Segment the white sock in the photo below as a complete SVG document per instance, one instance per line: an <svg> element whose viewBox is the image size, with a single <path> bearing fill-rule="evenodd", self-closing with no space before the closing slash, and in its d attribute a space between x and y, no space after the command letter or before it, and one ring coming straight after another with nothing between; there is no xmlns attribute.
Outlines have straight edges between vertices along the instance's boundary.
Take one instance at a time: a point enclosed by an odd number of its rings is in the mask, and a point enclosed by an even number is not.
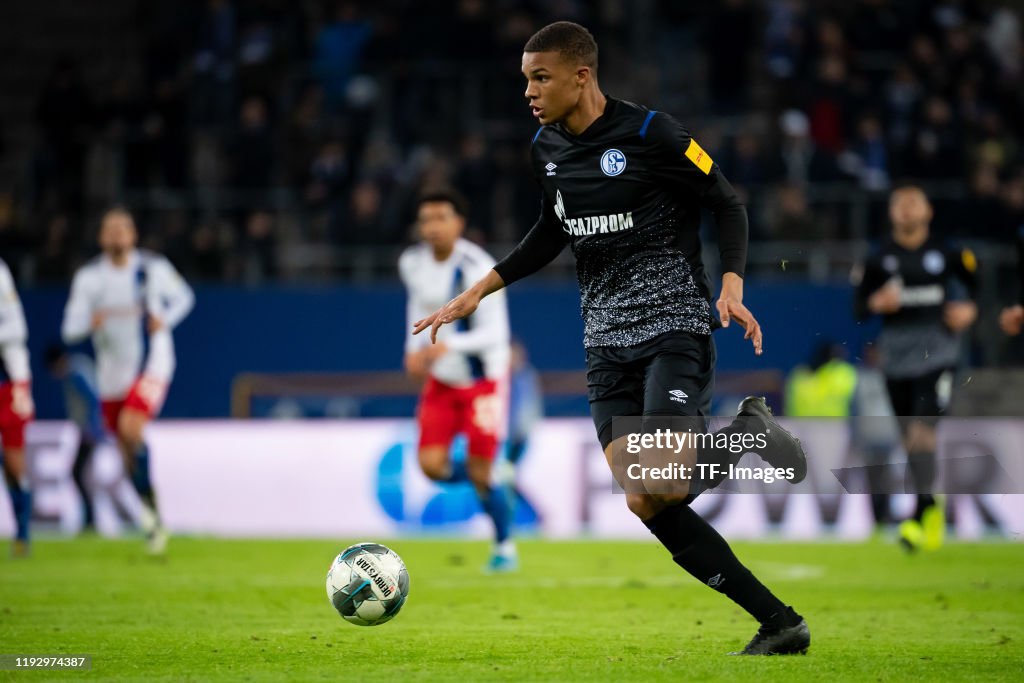
<svg viewBox="0 0 1024 683"><path fill-rule="evenodd" d="M511 539L506 539L506 540L495 545L495 554L500 556L507 557L516 556L516 547L514 543Z"/></svg>

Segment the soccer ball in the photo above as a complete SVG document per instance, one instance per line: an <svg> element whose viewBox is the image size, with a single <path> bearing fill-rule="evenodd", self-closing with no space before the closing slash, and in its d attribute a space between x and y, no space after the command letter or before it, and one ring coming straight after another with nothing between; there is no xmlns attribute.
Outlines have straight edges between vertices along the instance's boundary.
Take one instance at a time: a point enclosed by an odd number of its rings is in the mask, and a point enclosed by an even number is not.
<svg viewBox="0 0 1024 683"><path fill-rule="evenodd" d="M391 549L376 543L360 543L347 548L336 557L327 574L326 587L328 597L332 605L347 622L362 626L375 626L389 621L400 611L406 600L409 590L409 574L402 559Z"/></svg>

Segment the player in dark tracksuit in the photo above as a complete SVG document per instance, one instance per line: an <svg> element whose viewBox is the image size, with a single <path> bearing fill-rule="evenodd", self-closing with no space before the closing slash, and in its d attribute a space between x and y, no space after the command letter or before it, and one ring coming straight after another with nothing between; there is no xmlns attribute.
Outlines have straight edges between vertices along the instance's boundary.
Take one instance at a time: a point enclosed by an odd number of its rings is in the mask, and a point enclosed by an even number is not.
<svg viewBox="0 0 1024 683"><path fill-rule="evenodd" d="M922 190L914 185L896 189L890 197L890 215L893 226L892 240L873 252L864 265L857 286L855 306L858 317L881 314L884 326L877 341L894 413L901 419L909 472L918 499L914 515L900 526L901 542L909 549L935 549L943 542L944 514L932 494L935 476L935 423L948 405L952 384L952 375L961 355L961 333L977 319L977 307L974 302L976 259L970 250L951 247L928 232L933 210Z"/></svg>
<svg viewBox="0 0 1024 683"><path fill-rule="evenodd" d="M626 487L626 503L670 552L677 563L697 579L734 600L761 623L761 629L741 654L780 654L806 651L811 639L804 619L772 594L737 559L723 538L688 505L700 490L690 484L665 493L627 488L615 463L624 437L612 433L612 417L674 418L704 418L709 412L716 356L710 332L735 319L760 355L763 337L758 323L741 301L747 242L746 210L713 160L673 117L603 95L597 83L597 46L589 32L579 25L560 21L541 29L525 46L522 71L527 80L526 98L541 127L532 141L532 166L543 192L541 217L521 243L484 278L415 327L417 332L430 327L433 335L441 325L470 315L483 297L541 269L568 245L576 258L587 354L589 400L598 435L617 480ZM743 401L739 414L770 430L771 439L761 456L774 466L791 466L796 482L806 475L806 461L798 442L776 426L763 398L751 397ZM702 265L699 232L700 207L708 207L716 216L724 275L721 294L713 309L711 282ZM738 459L726 450L709 447L687 451L692 463L726 464ZM721 482L715 479L701 483L706 489Z"/></svg>

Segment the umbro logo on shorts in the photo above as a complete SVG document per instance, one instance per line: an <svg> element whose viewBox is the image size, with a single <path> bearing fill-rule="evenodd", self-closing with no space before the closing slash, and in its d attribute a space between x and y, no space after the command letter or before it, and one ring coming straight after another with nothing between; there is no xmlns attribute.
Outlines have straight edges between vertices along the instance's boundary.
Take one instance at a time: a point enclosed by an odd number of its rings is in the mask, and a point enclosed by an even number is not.
<svg viewBox="0 0 1024 683"><path fill-rule="evenodd" d="M558 166L555 164L550 162L544 167L547 171L547 176L556 176L555 170Z"/></svg>
<svg viewBox="0 0 1024 683"><path fill-rule="evenodd" d="M688 396L684 391L677 389L667 391L669 392L671 402L672 401L679 402L685 404Z"/></svg>
<svg viewBox="0 0 1024 683"><path fill-rule="evenodd" d="M712 577L706 582L709 587L715 588L724 583L724 579L722 577L720 573Z"/></svg>

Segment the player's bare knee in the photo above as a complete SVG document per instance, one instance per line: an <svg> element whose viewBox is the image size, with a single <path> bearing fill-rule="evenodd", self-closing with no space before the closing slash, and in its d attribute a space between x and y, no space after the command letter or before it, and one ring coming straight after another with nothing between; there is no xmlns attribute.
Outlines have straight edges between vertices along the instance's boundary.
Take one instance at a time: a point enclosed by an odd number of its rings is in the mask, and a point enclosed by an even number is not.
<svg viewBox="0 0 1024 683"><path fill-rule="evenodd" d="M118 434L120 439L128 451L135 451L143 442L143 436L146 420L141 414L134 411L124 411L118 419Z"/></svg>
<svg viewBox="0 0 1024 683"><path fill-rule="evenodd" d="M445 479L449 476L449 464L448 460L447 449L436 447L429 447L420 449L418 454L418 458L421 469L426 476L435 481L441 481Z"/></svg>
<svg viewBox="0 0 1024 683"><path fill-rule="evenodd" d="M656 497L649 494L626 493L626 503L629 510L635 515L643 521L652 517L662 510L665 506Z"/></svg>
<svg viewBox="0 0 1024 683"><path fill-rule="evenodd" d="M10 479L16 481L20 480L25 474L25 468L24 449L7 448L2 453L3 473Z"/></svg>

